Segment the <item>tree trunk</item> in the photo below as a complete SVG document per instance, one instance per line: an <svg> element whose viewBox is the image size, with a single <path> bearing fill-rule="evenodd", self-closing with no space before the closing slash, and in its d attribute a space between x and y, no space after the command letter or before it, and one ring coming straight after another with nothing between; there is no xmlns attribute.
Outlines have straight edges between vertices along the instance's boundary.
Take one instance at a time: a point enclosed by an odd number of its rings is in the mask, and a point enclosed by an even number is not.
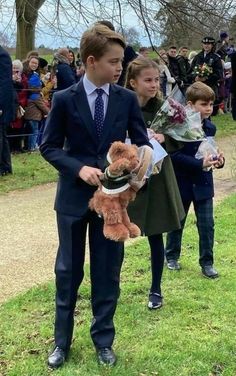
<svg viewBox="0 0 236 376"><path fill-rule="evenodd" d="M31 0L30 2L27 0L15 0L16 9L17 27L17 31L16 54L16 58L23 60L26 57L27 53L35 48L35 28L38 16L38 11L45 1L46 0Z"/></svg>

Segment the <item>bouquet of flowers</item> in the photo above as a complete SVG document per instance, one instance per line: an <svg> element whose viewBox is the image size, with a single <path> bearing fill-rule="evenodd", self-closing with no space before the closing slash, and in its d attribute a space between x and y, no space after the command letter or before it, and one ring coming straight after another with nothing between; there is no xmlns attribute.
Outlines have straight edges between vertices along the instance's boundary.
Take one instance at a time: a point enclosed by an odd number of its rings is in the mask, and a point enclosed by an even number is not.
<svg viewBox="0 0 236 376"><path fill-rule="evenodd" d="M207 77L205 78L209 77L209 75L213 73L213 71L212 67L208 65L205 63L201 64L203 65L196 65L193 70L193 74L194 76L203 77Z"/></svg>
<svg viewBox="0 0 236 376"><path fill-rule="evenodd" d="M151 124L150 129L157 133L167 134L175 140L187 142L203 140L205 135L202 129L201 118L200 113L192 110L190 106L185 107L171 98L167 98L160 109L156 114Z"/></svg>

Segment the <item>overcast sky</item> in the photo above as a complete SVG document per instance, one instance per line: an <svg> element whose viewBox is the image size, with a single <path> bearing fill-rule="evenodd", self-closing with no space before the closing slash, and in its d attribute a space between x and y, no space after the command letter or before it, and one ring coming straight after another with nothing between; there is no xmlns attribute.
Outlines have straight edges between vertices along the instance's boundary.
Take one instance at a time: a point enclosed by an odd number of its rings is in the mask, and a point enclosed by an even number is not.
<svg viewBox="0 0 236 376"><path fill-rule="evenodd" d="M42 44L47 47L54 48L65 46L75 47L79 46L80 36L87 27L82 17L78 16L78 20L75 21L75 11L72 9L68 9L68 1L67 4L67 16L61 15L60 23L61 27L61 30L53 31L51 24L55 24L55 20L53 20L54 8L55 2L48 0L44 4L40 9L40 12L36 30L36 47ZM10 40L14 43L16 39L15 36L15 23L16 25L15 15L13 11L13 7L9 6L14 2L10 0L6 0L4 7L0 8L0 31L4 31ZM127 9L126 16L124 19L123 24L124 28L134 27L140 33L140 41L142 45L150 45L148 39L145 35L144 30L140 27L139 20L131 9ZM93 12L91 12L91 16L87 19L88 24L92 24L97 19L93 17ZM118 19L116 12L113 8L113 19ZM100 19L104 19L102 15ZM8 2L9 7L6 7ZM88 0L86 6L88 7ZM116 23L115 26L119 26Z"/></svg>

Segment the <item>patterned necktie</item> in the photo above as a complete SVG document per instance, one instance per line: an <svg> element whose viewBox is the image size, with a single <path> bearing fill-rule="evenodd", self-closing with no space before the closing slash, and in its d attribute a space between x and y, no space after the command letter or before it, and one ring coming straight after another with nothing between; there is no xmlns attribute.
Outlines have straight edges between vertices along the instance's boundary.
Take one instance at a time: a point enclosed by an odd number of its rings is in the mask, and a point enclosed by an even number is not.
<svg viewBox="0 0 236 376"><path fill-rule="evenodd" d="M101 89L96 89L97 96L95 102L94 120L95 128L99 139L101 137L104 119L104 102L102 96L104 92L104 90L100 88Z"/></svg>

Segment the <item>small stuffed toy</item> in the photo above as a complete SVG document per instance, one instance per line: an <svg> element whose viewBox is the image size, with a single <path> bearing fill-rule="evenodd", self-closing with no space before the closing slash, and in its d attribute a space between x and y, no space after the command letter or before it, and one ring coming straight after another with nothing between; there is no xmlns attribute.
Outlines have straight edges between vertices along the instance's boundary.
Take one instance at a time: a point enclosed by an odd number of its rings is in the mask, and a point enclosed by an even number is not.
<svg viewBox="0 0 236 376"><path fill-rule="evenodd" d="M137 190L145 183L144 173L140 180L140 170L146 170L152 155L152 149L146 145L146 147L149 152L144 164L142 160L140 162L139 149L136 145L130 145L117 141L112 144L107 155L107 160L109 164L104 173L100 186L89 203L89 209L96 211L98 215L103 217L104 221L104 227L103 231L106 238L116 241L124 241L129 238L134 238L140 235L140 230L137 225L131 222L127 213L127 207L130 201L135 199ZM139 181L137 180L137 176L139 176Z"/></svg>

